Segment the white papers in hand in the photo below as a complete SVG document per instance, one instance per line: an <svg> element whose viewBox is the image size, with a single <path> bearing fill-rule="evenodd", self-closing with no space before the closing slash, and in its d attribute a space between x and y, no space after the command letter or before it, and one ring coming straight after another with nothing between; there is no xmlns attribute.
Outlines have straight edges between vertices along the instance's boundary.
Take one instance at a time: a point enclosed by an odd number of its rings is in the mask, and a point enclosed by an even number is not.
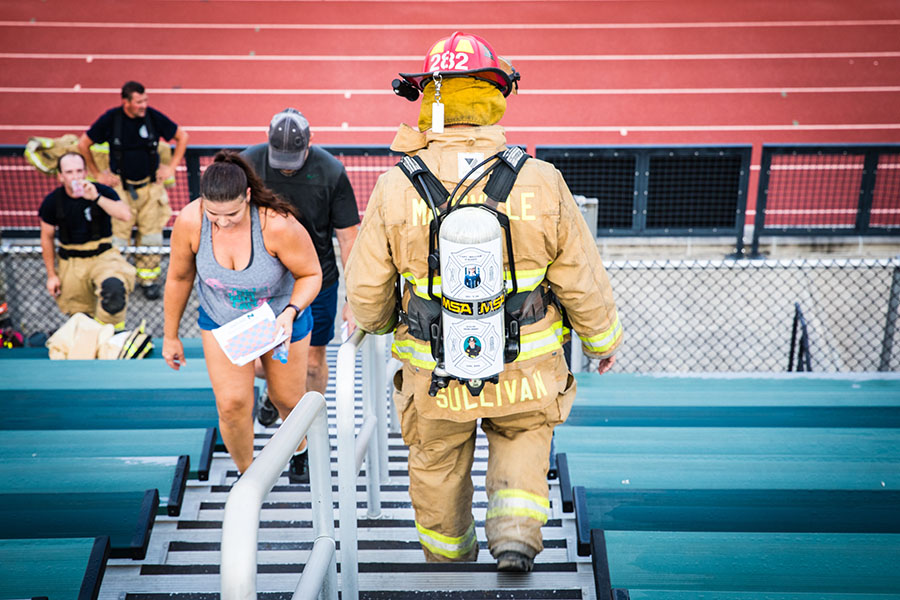
<svg viewBox="0 0 900 600"><path fill-rule="evenodd" d="M215 338L231 362L236 365L242 366L267 352L287 339L287 334L277 325L274 313L269 304L265 304L211 331Z"/></svg>

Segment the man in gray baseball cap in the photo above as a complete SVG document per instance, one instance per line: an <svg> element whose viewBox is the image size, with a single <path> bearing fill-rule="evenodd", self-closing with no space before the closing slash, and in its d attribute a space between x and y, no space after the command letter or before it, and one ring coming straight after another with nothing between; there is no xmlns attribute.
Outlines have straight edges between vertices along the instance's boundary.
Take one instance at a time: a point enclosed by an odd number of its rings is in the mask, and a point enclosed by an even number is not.
<svg viewBox="0 0 900 600"><path fill-rule="evenodd" d="M287 108L272 117L268 131L268 142L249 147L241 153L248 161L267 186L298 209L301 223L305 226L316 248L323 275L322 288L311 306L314 322L308 361L307 389L325 393L328 377L325 347L334 336L338 297L339 279L333 236L337 236L342 264L346 264L358 230L359 214L353 190L343 164L328 152L317 146L310 146L310 128L307 119L295 108ZM279 415L263 395L259 413L259 421L268 427ZM342 318L351 330L356 326L348 305L344 304Z"/></svg>
<svg viewBox="0 0 900 600"><path fill-rule="evenodd" d="M272 168L285 171L295 171L300 169L306 160L308 154L310 135L309 121L295 108L287 108L272 118L268 132L268 154L269 164Z"/></svg>

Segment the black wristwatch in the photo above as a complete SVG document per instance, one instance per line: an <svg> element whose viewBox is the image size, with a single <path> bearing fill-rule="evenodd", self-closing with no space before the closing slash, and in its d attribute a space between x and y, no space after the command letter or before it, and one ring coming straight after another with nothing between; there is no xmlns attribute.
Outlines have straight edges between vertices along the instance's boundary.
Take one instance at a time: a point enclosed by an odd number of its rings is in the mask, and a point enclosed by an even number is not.
<svg viewBox="0 0 900 600"><path fill-rule="evenodd" d="M285 307L288 308L293 308L295 311L295 320L301 313L301 309L295 305L290 303Z"/></svg>

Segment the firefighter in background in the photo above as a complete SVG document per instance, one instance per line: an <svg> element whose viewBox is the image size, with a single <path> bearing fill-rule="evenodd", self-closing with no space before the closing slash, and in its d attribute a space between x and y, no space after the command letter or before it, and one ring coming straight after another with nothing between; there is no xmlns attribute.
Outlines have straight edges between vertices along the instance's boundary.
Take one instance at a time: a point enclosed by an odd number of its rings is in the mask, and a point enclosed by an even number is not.
<svg viewBox="0 0 900 600"><path fill-rule="evenodd" d="M404 363L394 380L394 398L409 451L410 491L419 539L427 561L472 561L478 550L471 505L474 488L470 477L478 418L490 444L485 487L489 502L484 526L489 548L500 570L530 571L535 557L543 548L541 530L550 513L547 477L552 429L567 418L575 395L575 382L567 367L562 349L570 331L563 325L563 310L582 340L584 353L598 359L601 374L611 367L622 336L612 291L594 239L560 173L550 163L526 158L506 201L498 209L509 217L518 293L506 297L506 309L521 325L517 358L506 364L497 384L486 383L477 397L456 379L440 390L429 389L436 364L427 330L441 309L428 292L429 226L432 214L400 165L379 176L347 266L348 300L360 328L379 334L395 329L393 354ZM390 148L420 158L448 191L478 162L506 149L505 130L496 124L505 112L507 98L520 76L479 37L458 32L437 42L427 54L422 74L402 74L407 84L395 80L395 91L411 99L424 92L417 130L402 124ZM461 202L484 202L481 183ZM397 278L406 280L398 308ZM509 256L504 256L504 268L510 270Z"/></svg>
<svg viewBox="0 0 900 600"><path fill-rule="evenodd" d="M64 314L72 315L82 311L100 322L114 325L117 330L123 330L125 323L127 296L133 289L135 280L135 268L125 260L111 242L112 220L129 221L132 216L128 205L120 201L114 190L102 184L95 184L85 179L85 161L79 153L68 153L59 158L58 177L62 185L46 196L39 209L41 224L41 251L47 274L46 288ZM54 237L58 231L59 243L58 251L54 244Z"/></svg>
<svg viewBox="0 0 900 600"><path fill-rule="evenodd" d="M28 162L40 172L46 175L55 177L58 173L58 159L66 153L74 152L81 153L78 146L79 136L74 134L65 134L56 138L49 138L41 136L30 136L26 142L24 156ZM91 157L99 173L109 172L109 143L90 145ZM167 144L162 144L157 147L161 164L167 165L171 164L172 156L172 148ZM165 181L166 187L173 187L175 183L174 175Z"/></svg>
<svg viewBox="0 0 900 600"><path fill-rule="evenodd" d="M143 86L139 82L130 81L123 85L121 93L122 104L102 114L78 140L79 151L86 158L88 173L100 183L113 187L130 208L134 218L128 221L114 223L113 243L120 250L130 243L133 227L137 227L135 246L163 246L163 229L171 215L168 198L163 182L172 178L186 151L188 136L187 132L162 113L148 106L148 97ZM148 299L158 299L162 293L158 280L161 273L159 254L138 254L135 260L138 278L142 291ZM109 142L110 170L100 171L94 161L89 148L94 144ZM169 164L161 163L158 149L160 136L165 140L174 140L176 145Z"/></svg>

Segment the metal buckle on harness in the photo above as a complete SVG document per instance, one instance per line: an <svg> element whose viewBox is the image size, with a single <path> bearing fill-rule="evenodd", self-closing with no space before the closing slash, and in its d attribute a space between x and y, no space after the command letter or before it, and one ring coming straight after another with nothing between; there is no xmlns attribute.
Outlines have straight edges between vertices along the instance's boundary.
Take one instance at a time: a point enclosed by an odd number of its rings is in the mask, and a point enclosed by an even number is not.
<svg viewBox="0 0 900 600"><path fill-rule="evenodd" d="M430 324L429 333L431 348L431 352L436 361L441 362L443 354L442 349L442 345L441 324L436 322Z"/></svg>
<svg viewBox="0 0 900 600"><path fill-rule="evenodd" d="M506 335L506 343L504 355L504 362L508 363L512 362L517 358L520 351L520 333L518 320L512 318L508 321Z"/></svg>

